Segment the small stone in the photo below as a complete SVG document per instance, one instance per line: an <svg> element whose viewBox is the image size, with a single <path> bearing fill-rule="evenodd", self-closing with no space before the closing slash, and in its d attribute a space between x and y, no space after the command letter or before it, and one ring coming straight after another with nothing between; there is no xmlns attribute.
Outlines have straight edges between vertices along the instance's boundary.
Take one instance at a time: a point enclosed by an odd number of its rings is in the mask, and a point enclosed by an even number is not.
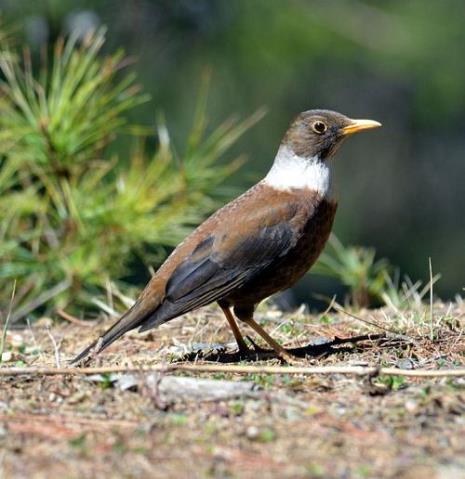
<svg viewBox="0 0 465 479"><path fill-rule="evenodd" d="M51 318L47 317L41 317L35 322L34 326L40 328L51 328L53 325L53 321Z"/></svg>
<svg viewBox="0 0 465 479"><path fill-rule="evenodd" d="M24 343L24 341L22 335L18 334L13 334L11 338L10 339L10 344L15 348L21 347Z"/></svg>
<svg viewBox="0 0 465 479"><path fill-rule="evenodd" d="M403 369L408 370L414 369L414 362L409 358L404 358L397 361L396 365L399 369Z"/></svg>
<svg viewBox="0 0 465 479"><path fill-rule="evenodd" d="M255 426L249 426L246 431L246 435L248 439L252 439L252 440L256 439L259 435L259 429Z"/></svg>
<svg viewBox="0 0 465 479"><path fill-rule="evenodd" d="M69 405L70 404L73 405L73 404L77 404L83 401L89 397L89 392L79 391L69 397L67 401Z"/></svg>
<svg viewBox="0 0 465 479"><path fill-rule="evenodd" d="M414 413L416 412L418 408L418 404L415 400L411 399L410 399L405 402L405 407L406 411L410 413Z"/></svg>
<svg viewBox="0 0 465 479"><path fill-rule="evenodd" d="M311 344L314 346L320 346L331 343L332 340L330 338L323 336L320 336L316 337L311 340Z"/></svg>
<svg viewBox="0 0 465 479"><path fill-rule="evenodd" d="M13 353L10 351L5 351L7 352L3 352L1 356L1 361L4 362L9 362L13 360Z"/></svg>

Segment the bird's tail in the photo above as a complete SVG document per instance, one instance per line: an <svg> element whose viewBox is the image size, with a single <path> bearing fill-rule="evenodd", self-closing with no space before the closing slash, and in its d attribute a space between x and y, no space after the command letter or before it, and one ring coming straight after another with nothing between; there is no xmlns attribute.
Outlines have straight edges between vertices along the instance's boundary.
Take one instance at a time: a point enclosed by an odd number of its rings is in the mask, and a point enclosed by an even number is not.
<svg viewBox="0 0 465 479"><path fill-rule="evenodd" d="M138 327L153 313L153 309L146 304L146 301L142 301L138 300L120 319L101 336L87 347L74 358L71 360L71 364L75 364L80 362L90 354L98 354L120 337L127 332Z"/></svg>

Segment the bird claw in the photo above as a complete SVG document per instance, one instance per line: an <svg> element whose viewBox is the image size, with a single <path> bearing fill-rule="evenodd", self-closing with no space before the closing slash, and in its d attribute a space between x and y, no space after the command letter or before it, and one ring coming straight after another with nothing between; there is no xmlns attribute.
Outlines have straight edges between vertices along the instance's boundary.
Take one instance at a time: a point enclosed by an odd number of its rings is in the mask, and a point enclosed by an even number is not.
<svg viewBox="0 0 465 479"><path fill-rule="evenodd" d="M281 356L281 359L289 365L292 366L297 367L308 366L308 364L303 358L299 358L290 354L286 354L285 356Z"/></svg>
<svg viewBox="0 0 465 479"><path fill-rule="evenodd" d="M246 336L246 339L252 344L252 349L245 345L239 346L239 355L243 358L250 358L254 357L257 359L269 359L273 357L273 353L276 354L273 350L266 349L258 345L250 336ZM283 361L290 365L295 366L300 366L305 365L305 361L301 359L296 357L290 353L284 350L282 354L277 353L279 358ZM272 355L269 357L270 353Z"/></svg>
<svg viewBox="0 0 465 479"><path fill-rule="evenodd" d="M267 350L259 346L250 336L246 336L246 339L252 344L253 348L253 352L258 353L267 351Z"/></svg>

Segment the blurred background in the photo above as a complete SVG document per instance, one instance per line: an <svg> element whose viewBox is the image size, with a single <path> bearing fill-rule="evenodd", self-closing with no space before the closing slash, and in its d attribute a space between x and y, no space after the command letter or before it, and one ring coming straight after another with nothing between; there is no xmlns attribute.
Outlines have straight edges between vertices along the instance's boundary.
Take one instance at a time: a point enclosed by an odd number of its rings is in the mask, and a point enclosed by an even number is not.
<svg viewBox="0 0 465 479"><path fill-rule="evenodd" d="M33 56L38 56L43 45L55 42L60 35L75 31L87 31L106 24L108 31L103 53L123 48L134 59L139 83L152 99L127 113L137 123L153 127L162 113L176 148L182 149L190 129L202 79L207 71L211 74L207 107L210 125L217 125L232 114L243 119L265 105L269 113L236 142L223 161L245 152L247 160L225 183L224 195L229 198L253 184L267 172L288 123L298 112L313 108L333 109L353 117L370 118L382 122L384 128L347 141L337 158L336 181L340 203L335 225L336 236L344 243L375 247L378 257L385 257L411 278L425 280L429 277L428 260L431 256L434 271L442 274L434 292L449 299L465 287L465 57L462 47L465 43L465 3L460 0L386 0L382 2L366 0L287 0L0 0L0 10L4 23L13 27L16 40L29 46ZM331 295L339 286L311 274L298 286L289 302L313 301L313 294ZM136 274L131 280L142 284L146 278ZM124 140L111 146L124 152Z"/></svg>

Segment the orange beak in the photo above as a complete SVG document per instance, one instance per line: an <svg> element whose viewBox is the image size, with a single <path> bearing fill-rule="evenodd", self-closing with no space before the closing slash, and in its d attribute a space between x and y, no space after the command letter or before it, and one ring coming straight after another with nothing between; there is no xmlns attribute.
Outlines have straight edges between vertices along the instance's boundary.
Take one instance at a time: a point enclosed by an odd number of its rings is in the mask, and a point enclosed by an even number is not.
<svg viewBox="0 0 465 479"><path fill-rule="evenodd" d="M341 129L343 135L351 135L359 132L365 130L381 127L381 123L373 120L360 119L351 120L351 123L347 126Z"/></svg>

